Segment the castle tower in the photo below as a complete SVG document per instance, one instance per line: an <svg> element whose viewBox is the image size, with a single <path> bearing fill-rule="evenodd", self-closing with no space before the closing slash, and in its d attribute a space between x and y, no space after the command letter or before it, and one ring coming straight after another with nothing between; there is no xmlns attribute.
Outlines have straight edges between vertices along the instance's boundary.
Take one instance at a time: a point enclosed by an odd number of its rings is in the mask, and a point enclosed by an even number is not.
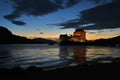
<svg viewBox="0 0 120 80"><path fill-rule="evenodd" d="M82 29L76 29L74 33L73 32L74 41L77 42L85 42L86 40L86 32Z"/></svg>

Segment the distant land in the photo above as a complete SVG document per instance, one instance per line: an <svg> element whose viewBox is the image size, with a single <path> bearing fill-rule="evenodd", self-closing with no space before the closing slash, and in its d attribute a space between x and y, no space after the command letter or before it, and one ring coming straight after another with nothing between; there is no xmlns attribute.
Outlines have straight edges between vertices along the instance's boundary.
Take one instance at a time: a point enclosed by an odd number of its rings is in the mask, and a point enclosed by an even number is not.
<svg viewBox="0 0 120 80"><path fill-rule="evenodd" d="M116 36L116 37L105 39L98 39L92 42L93 45L97 45L106 46L120 46L120 36Z"/></svg>
<svg viewBox="0 0 120 80"><path fill-rule="evenodd" d="M120 36L116 36L116 37L105 39L99 39L92 41L80 42L68 41L64 41L60 42L60 45L87 45L100 46L120 46Z"/></svg>
<svg viewBox="0 0 120 80"><path fill-rule="evenodd" d="M85 33L84 29L80 28L77 28L73 33L73 34L69 36L70 35L65 34L61 34L59 37L60 43L60 45L87 45L102 46L120 46L120 35L112 38L104 39L91 40L91 41L86 39L86 31Z"/></svg>
<svg viewBox="0 0 120 80"><path fill-rule="evenodd" d="M2 26L0 26L0 44L51 44L49 45L54 44L58 43L57 42L49 39L39 38L29 39L23 36L19 36L14 34L9 30L6 28ZM98 39L93 41L79 42L68 41L64 41L60 42L60 45L91 45L98 46L96 45L101 46L120 46L120 36L116 36L116 37L105 39Z"/></svg>
<svg viewBox="0 0 120 80"><path fill-rule="evenodd" d="M58 42L54 42L56 41L46 39L40 38L29 39L23 36L19 36L14 34L9 30L6 28L2 26L0 26L0 44L55 44Z"/></svg>

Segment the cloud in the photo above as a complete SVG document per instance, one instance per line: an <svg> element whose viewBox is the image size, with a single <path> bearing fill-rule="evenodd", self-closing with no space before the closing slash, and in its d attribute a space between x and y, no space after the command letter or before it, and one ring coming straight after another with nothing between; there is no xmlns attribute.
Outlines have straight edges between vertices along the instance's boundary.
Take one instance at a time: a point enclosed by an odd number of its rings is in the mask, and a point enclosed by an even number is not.
<svg viewBox="0 0 120 80"><path fill-rule="evenodd" d="M10 21L14 24L19 25L25 25L27 23L20 21Z"/></svg>
<svg viewBox="0 0 120 80"><path fill-rule="evenodd" d="M100 30L100 31L97 32L99 33L104 33L105 31L104 30Z"/></svg>
<svg viewBox="0 0 120 80"><path fill-rule="evenodd" d="M21 16L22 15L18 12L13 12L12 14L4 16L4 18L10 20L11 21Z"/></svg>
<svg viewBox="0 0 120 80"><path fill-rule="evenodd" d="M120 6L120 2L112 2L114 3L105 4L107 5L98 6L94 8L87 10L86 10L82 12L81 13L81 20L86 21L89 23L95 23L95 25L89 26L86 27L88 28L89 27L90 29L90 26L92 30L92 28L95 29L107 29L116 28L120 28L120 12L119 8Z"/></svg>
<svg viewBox="0 0 120 80"><path fill-rule="evenodd" d="M14 19L16 19L22 16L22 15L26 15L39 16L47 15L48 14L56 11L63 8L61 7L63 6L60 6L51 2L50 0L34 0L36 1L32 0L10 0L13 2L13 6L14 10L11 14L7 15L4 16L4 18L10 21L13 23L15 23L11 21L15 20L14 21L16 20Z"/></svg>
<svg viewBox="0 0 120 80"><path fill-rule="evenodd" d="M118 2L120 0L112 0L112 2Z"/></svg>
<svg viewBox="0 0 120 80"><path fill-rule="evenodd" d="M119 11L120 5L120 1L116 2L114 2L99 6L97 6L97 7L86 10L85 10L81 12L80 13L79 19L76 20L76 19L61 23L57 24L59 26L63 26L62 29L69 28L76 28L78 25L78 27L82 27L83 29L90 30L107 29L120 28L120 9Z"/></svg>
<svg viewBox="0 0 120 80"><path fill-rule="evenodd" d="M40 34L45 34L42 32L40 32Z"/></svg>
<svg viewBox="0 0 120 80"><path fill-rule="evenodd" d="M26 15L39 16L43 16L57 11L61 9L63 9L67 7L63 7L63 4L64 0L54 0L54 2L51 0L10 0L12 3L12 7L13 5L14 10L11 14L7 15L4 16L4 18L10 21L14 24L15 23L19 21L14 22L15 20L16 19L22 16L22 15ZM78 2L80 0L66 0L69 2L64 5L68 4L66 5L68 6L69 4L69 7L71 7L76 4L77 4L76 1ZM72 3L73 2L75 3Z"/></svg>
<svg viewBox="0 0 120 80"><path fill-rule="evenodd" d="M61 5L62 5L64 1L62 0L55 0L55 3Z"/></svg>
<svg viewBox="0 0 120 80"><path fill-rule="evenodd" d="M40 29L35 29L38 30L42 30Z"/></svg>
<svg viewBox="0 0 120 80"><path fill-rule="evenodd" d="M91 34L95 34L97 32L91 32L87 31L87 33Z"/></svg>
<svg viewBox="0 0 120 80"><path fill-rule="evenodd" d="M91 1L97 3L102 2L100 1L105 1L103 0L10 0L8 1L12 4L13 8L14 9L12 13L8 15L5 15L4 18L10 21L14 24L16 24L16 22L18 23L18 21L16 21L15 23L15 21L16 19L21 17L23 15L39 16L43 16L57 11L62 9L69 8L70 8L83 1ZM24 23L26 24L25 21ZM20 24L23 25L25 24Z"/></svg>
<svg viewBox="0 0 120 80"><path fill-rule="evenodd" d="M76 28L81 27L79 26L86 23L84 21L80 21L80 19L75 19L71 20L64 22L56 24L53 25L60 26L65 26L60 29L63 29L72 28Z"/></svg>
<svg viewBox="0 0 120 80"><path fill-rule="evenodd" d="M103 4L107 2L107 0L88 0L91 1L96 4L103 3Z"/></svg>
<svg viewBox="0 0 120 80"><path fill-rule="evenodd" d="M66 7L69 7L73 6L79 2L83 1L81 0L68 0L66 4Z"/></svg>

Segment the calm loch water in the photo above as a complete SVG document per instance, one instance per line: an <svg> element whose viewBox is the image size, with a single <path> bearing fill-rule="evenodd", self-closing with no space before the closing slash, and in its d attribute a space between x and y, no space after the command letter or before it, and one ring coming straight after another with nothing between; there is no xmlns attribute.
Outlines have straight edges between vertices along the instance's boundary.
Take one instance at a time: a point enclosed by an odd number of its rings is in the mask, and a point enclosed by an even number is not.
<svg viewBox="0 0 120 80"><path fill-rule="evenodd" d="M43 67L45 69L53 69L59 67L72 66L80 64L83 64L91 62L93 63L100 62L107 63L112 62L112 58L120 58L120 48L118 47L106 47L88 46L62 46L56 45L38 44L11 44L7 45L3 44L0 44L0 68L12 68L18 66L22 66L20 67L26 68L30 66Z"/></svg>

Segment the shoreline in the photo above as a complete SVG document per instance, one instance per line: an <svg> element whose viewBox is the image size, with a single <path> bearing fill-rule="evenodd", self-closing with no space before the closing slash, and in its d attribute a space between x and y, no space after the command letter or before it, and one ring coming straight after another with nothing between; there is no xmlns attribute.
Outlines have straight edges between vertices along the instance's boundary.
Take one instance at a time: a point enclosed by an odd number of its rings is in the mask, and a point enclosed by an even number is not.
<svg viewBox="0 0 120 80"><path fill-rule="evenodd" d="M44 79L48 79L52 78L52 79L57 77L58 78L64 79L67 78L69 79L70 78L76 77L77 79L81 78L80 75L84 76L91 75L102 74L99 76L102 76L104 74L108 75L110 74L117 75L117 72L119 75L120 69L120 62L119 62L115 61L117 62L108 63L104 63L90 64L92 65L86 64L81 65L66 67L62 68L58 68L54 70L48 70L44 71L43 68L39 67L32 66L26 69L20 68L22 67L17 67L10 69L8 69L4 68L0 69L0 73L1 75L0 79L6 79L10 78L14 80L24 79L25 80ZM73 76L68 76L71 75Z"/></svg>

